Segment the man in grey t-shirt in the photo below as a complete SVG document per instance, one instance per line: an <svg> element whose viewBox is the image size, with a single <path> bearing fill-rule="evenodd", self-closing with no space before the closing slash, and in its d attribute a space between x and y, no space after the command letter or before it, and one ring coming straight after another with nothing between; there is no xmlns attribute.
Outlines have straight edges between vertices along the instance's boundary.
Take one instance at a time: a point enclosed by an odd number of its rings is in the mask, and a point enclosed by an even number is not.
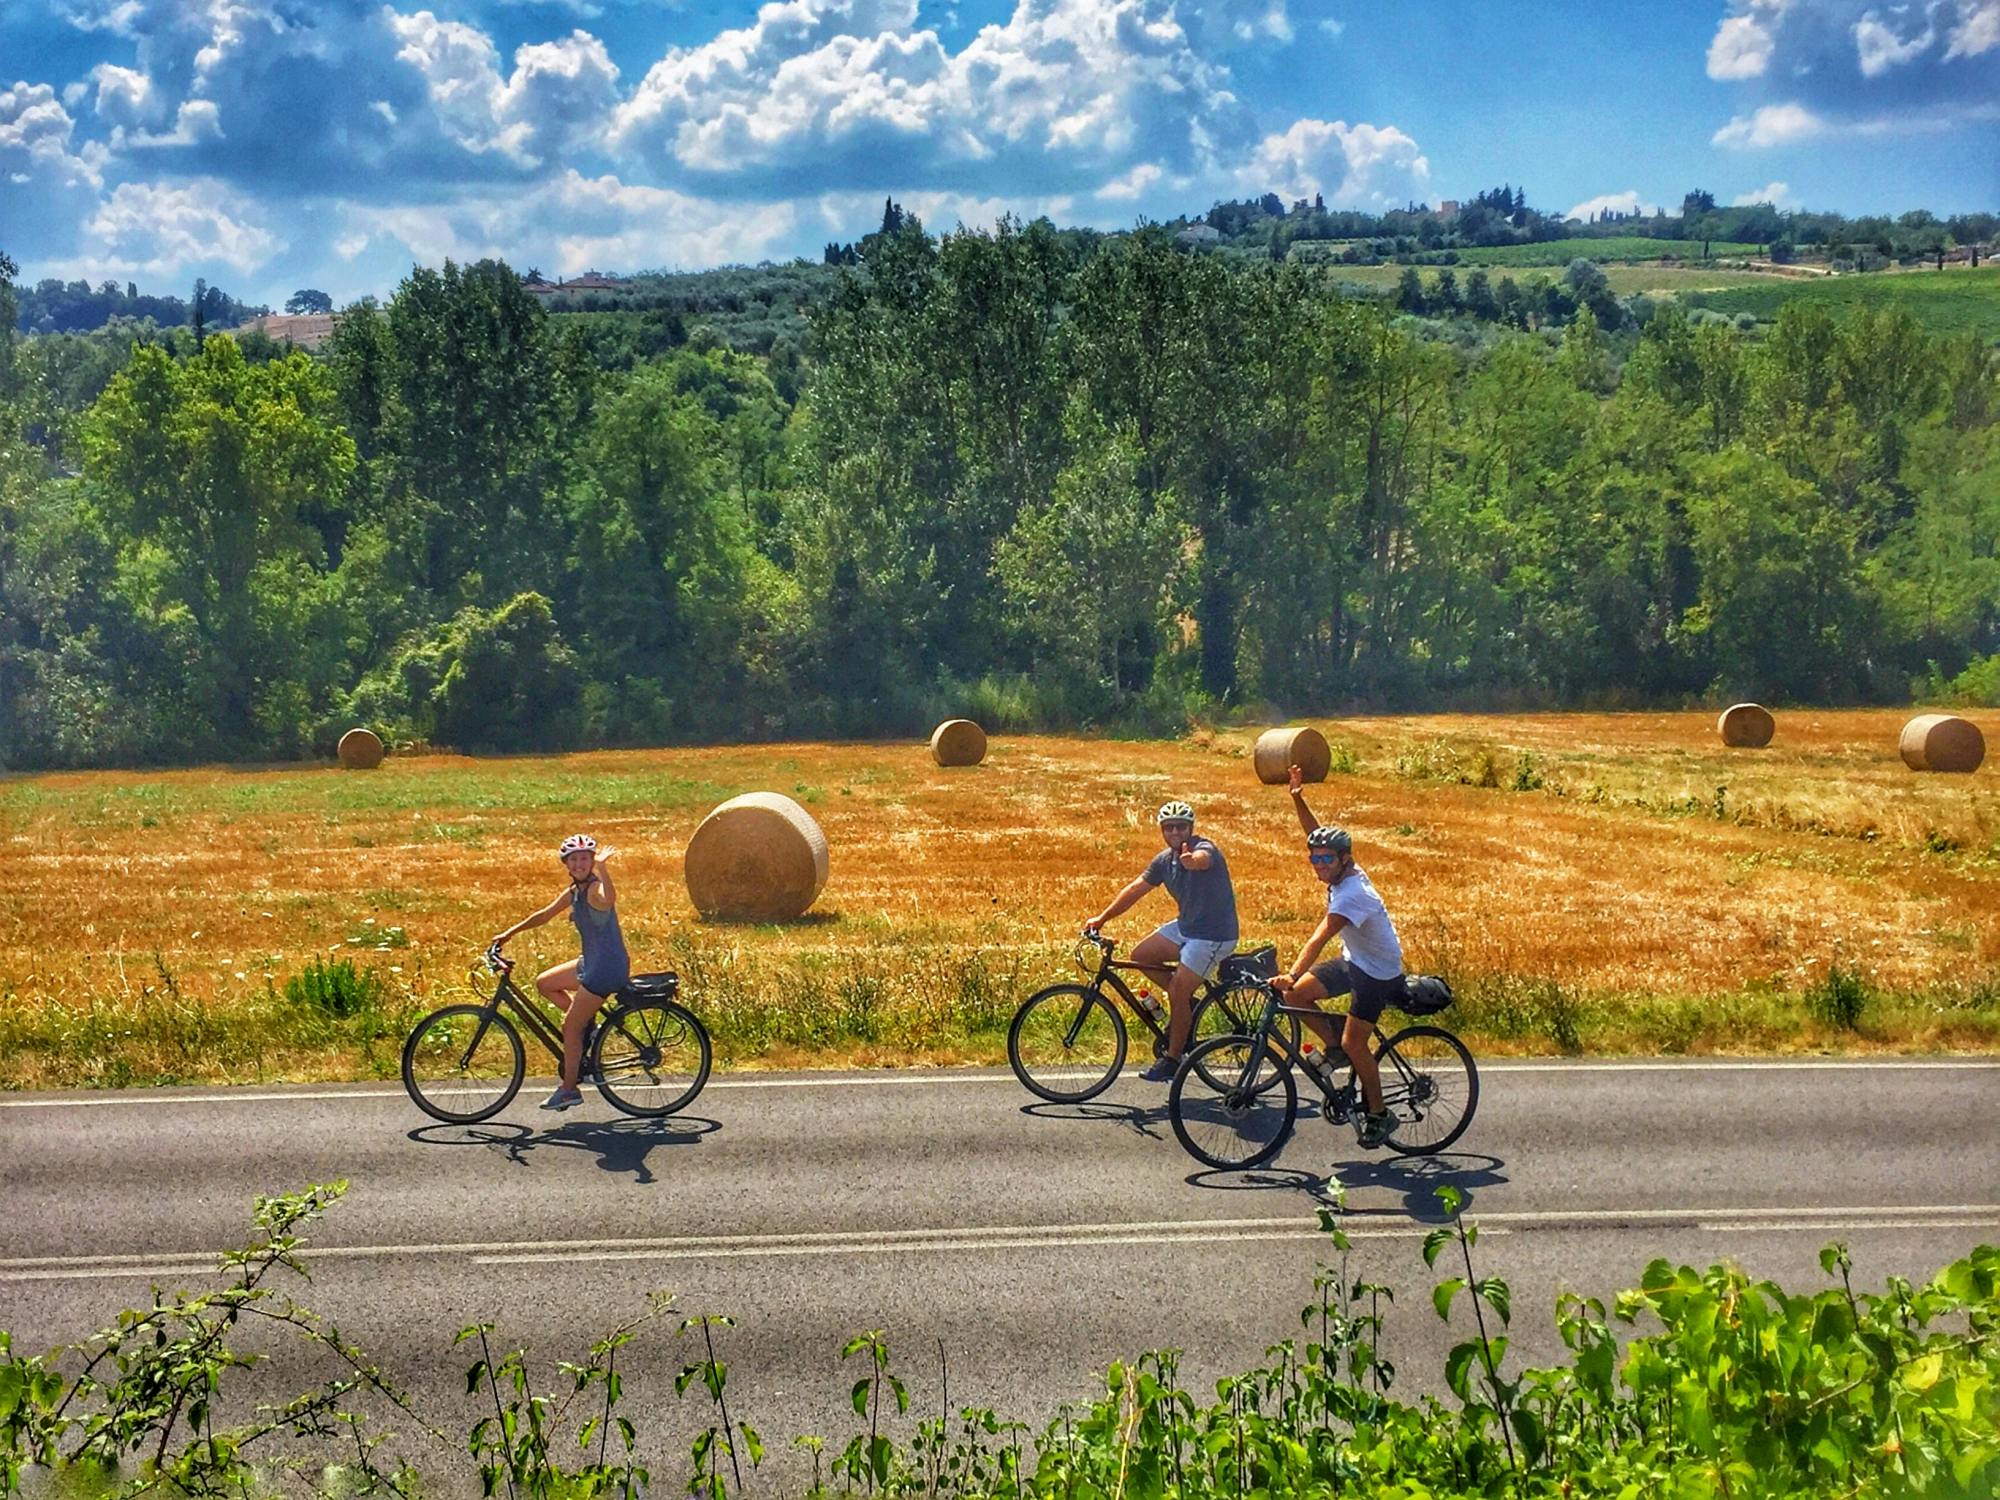
<svg viewBox="0 0 2000 1500"><path fill-rule="evenodd" d="M1132 960L1166 990L1169 1004L1168 1050L1140 1075L1149 1081L1167 1082L1177 1074L1191 1028L1192 998L1202 982L1215 977L1223 960L1236 950L1239 932L1233 887L1223 853L1211 840L1195 837L1193 810L1186 802L1170 801L1159 810L1158 822L1165 848L1151 860L1142 874L1126 886L1104 911L1084 925L1092 934L1162 884L1178 903L1178 919L1161 926L1132 949ZM1170 974L1165 965L1178 961Z"/></svg>

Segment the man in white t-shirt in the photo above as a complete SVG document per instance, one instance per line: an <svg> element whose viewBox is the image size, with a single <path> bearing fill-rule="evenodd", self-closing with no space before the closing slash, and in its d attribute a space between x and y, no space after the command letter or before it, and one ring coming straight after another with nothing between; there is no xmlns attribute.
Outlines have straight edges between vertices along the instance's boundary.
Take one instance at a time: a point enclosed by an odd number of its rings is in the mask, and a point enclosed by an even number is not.
<svg viewBox="0 0 2000 1500"><path fill-rule="evenodd" d="M1291 767L1290 794L1307 839L1308 855L1315 876L1327 886L1327 912L1288 970L1271 982L1291 1005L1312 1004L1330 996L1350 994L1347 1017L1338 1043L1352 1064L1368 1112L1360 1138L1364 1146L1378 1146L1386 1140L1398 1122L1384 1110L1379 1072L1369 1045L1382 1010L1402 998L1404 987L1403 955L1396 929L1370 879L1353 860L1351 836L1342 828L1319 824L1305 801L1300 768ZM1330 1050L1337 1044L1330 1021L1314 1015L1304 1020ZM1321 951L1337 934L1344 957L1315 964Z"/></svg>

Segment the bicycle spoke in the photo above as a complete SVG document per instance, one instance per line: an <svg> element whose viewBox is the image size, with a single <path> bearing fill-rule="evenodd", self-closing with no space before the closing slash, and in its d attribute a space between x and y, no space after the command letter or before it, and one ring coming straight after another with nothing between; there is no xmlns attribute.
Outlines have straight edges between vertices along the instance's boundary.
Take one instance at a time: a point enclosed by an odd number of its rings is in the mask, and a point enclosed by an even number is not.
<svg viewBox="0 0 2000 1500"><path fill-rule="evenodd" d="M1230 1036L1213 1039L1194 1050L1169 1091L1169 1110L1175 1132L1188 1151L1204 1164L1227 1170L1257 1165L1275 1155L1289 1135L1296 1117L1298 1095L1289 1069L1279 1069L1273 1082L1262 1080L1266 1062L1256 1058L1253 1039ZM1222 1088L1212 1086L1210 1080L1224 1080Z"/></svg>
<svg viewBox="0 0 2000 1500"><path fill-rule="evenodd" d="M1462 1043L1440 1028L1420 1026L1408 1028L1378 1045L1385 1108L1398 1120L1389 1145L1403 1154L1424 1154L1442 1150L1458 1139L1469 1124L1478 1102L1477 1072Z"/></svg>
<svg viewBox="0 0 2000 1500"><path fill-rule="evenodd" d="M519 1035L508 1021L477 1005L447 1006L420 1021L405 1043L402 1065L405 1087L417 1104L438 1119L458 1123L485 1119L506 1106L519 1086L525 1065Z"/></svg>
<svg viewBox="0 0 2000 1500"><path fill-rule="evenodd" d="M600 1091L619 1109L632 1114L654 1116L671 1113L689 1103L706 1083L712 1055L706 1035L692 1014L673 1002L655 999L621 1009L605 1019L594 1048L594 1077Z"/></svg>
<svg viewBox="0 0 2000 1500"><path fill-rule="evenodd" d="M1068 984L1044 990L1023 1003L1010 1028L1008 1040L1009 1061L1021 1082L1035 1094L1052 1102L1073 1103L1093 1097L1114 1082L1127 1045L1125 1031L1110 1001L1099 991Z"/></svg>

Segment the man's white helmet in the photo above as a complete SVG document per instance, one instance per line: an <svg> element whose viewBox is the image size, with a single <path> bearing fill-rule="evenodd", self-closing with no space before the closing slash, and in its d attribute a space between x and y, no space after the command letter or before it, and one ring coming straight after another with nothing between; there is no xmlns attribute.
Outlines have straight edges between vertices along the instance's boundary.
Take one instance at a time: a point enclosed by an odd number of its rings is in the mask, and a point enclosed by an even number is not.
<svg viewBox="0 0 2000 1500"><path fill-rule="evenodd" d="M1161 805L1155 821L1162 824L1171 821L1184 821L1192 824L1194 820L1194 810L1186 801L1173 800Z"/></svg>

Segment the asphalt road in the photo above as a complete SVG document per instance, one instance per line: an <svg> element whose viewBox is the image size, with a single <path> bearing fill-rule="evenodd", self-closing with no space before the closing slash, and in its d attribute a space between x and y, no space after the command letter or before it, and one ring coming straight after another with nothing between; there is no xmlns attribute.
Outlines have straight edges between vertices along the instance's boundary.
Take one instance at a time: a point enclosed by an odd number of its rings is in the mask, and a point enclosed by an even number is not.
<svg viewBox="0 0 2000 1500"><path fill-rule="evenodd" d="M1726 1257L1795 1285L1817 1284L1820 1245L1847 1240L1863 1282L1928 1273L2000 1229L2000 1060L1866 1063L1520 1063L1488 1065L1478 1118L1455 1152L1423 1163L1358 1151L1350 1135L1309 1118L1273 1166L1237 1177L1197 1173L1164 1120L1164 1091L1132 1078L1084 1107L1037 1105L1004 1073L740 1076L717 1078L687 1116L658 1125L618 1118L598 1099L561 1118L534 1110L532 1084L501 1119L475 1128L431 1125L391 1086L0 1096L0 1322L22 1350L79 1339L158 1283L202 1286L217 1252L243 1242L254 1196L344 1177L352 1190L314 1235L307 1300L421 1394L426 1412L455 1432L471 1422L456 1329L489 1318L547 1369L643 1306L649 1288L673 1289L683 1311L727 1313L731 1401L782 1452L794 1433L850 1433L841 1342L862 1329L885 1328L919 1413L937 1410L941 1344L954 1404L989 1405L1039 1424L1111 1359L1159 1346L1183 1348L1190 1377L1210 1381L1294 1333L1326 1244L1313 1225L1330 1177L1343 1184L1356 1273L1403 1288L1386 1340L1406 1379L1431 1386L1450 1335L1434 1319L1419 1251L1439 1182L1456 1183L1483 1232L1480 1269L1514 1283L1516 1352L1530 1361L1559 1356L1549 1310L1562 1287L1610 1298L1658 1254L1700 1266ZM621 1358L634 1412L658 1457L706 1419L673 1399L672 1375L693 1356L668 1322ZM304 1390L321 1370L289 1343L249 1377L263 1399Z"/></svg>

